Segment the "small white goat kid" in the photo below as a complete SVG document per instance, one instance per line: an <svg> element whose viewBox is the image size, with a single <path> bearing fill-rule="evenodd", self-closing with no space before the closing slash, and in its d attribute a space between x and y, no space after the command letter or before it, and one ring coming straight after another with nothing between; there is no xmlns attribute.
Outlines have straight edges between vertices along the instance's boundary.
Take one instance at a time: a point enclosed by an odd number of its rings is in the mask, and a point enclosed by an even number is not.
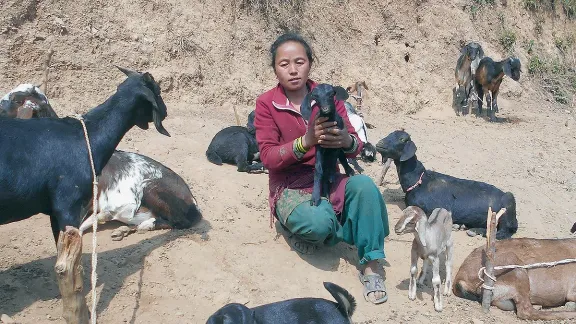
<svg viewBox="0 0 576 324"><path fill-rule="evenodd" d="M446 277L444 295L449 296L452 290L452 282L451 273L453 254L452 221L451 213L443 208L435 208L428 219L421 207L413 206L409 206L403 210L403 215L395 226L395 230L396 234L400 235L413 232L415 237L412 243L409 291L408 296L410 300L416 299L416 278L418 258L423 259L423 263L422 270L418 278L418 283L423 284L428 266L432 263L433 271L432 283L434 291L434 306L436 311L441 312L443 307L442 295L440 293L441 280L439 271L440 265L440 254L445 251L446 259L445 265Z"/></svg>

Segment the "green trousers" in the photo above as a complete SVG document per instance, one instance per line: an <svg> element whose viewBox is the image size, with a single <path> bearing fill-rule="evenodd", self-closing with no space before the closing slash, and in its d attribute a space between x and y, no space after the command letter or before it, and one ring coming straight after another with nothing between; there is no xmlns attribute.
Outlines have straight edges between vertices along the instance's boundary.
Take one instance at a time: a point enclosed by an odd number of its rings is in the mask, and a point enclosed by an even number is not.
<svg viewBox="0 0 576 324"><path fill-rule="evenodd" d="M319 206L310 206L310 194L306 197L298 193L299 198L294 197L297 191L287 189L277 203L277 216L284 226L292 233L307 242L315 244L324 244L331 246L343 241L357 247L360 264L364 264L370 261L385 258L384 247L384 240L389 234L389 228L388 217L385 202L378 188L370 177L363 175L355 175L348 179L345 189L345 199L344 208L339 222L331 205L327 200L322 199Z"/></svg>

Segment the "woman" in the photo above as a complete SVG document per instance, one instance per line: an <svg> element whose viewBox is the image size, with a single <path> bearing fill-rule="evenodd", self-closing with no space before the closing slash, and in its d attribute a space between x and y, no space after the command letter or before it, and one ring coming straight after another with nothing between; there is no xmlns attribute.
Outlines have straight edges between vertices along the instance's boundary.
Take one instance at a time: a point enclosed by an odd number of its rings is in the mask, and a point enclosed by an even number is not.
<svg viewBox="0 0 576 324"><path fill-rule="evenodd" d="M321 244L334 245L341 241L357 246L361 269L359 277L364 286L364 298L376 304L385 302L388 298L378 260L385 257L383 247L385 238L389 233L388 216L382 195L372 180L364 175L347 177L341 173L331 188L330 200L322 199L319 206L311 206L310 202L313 185L316 144L326 147L343 149L347 157L354 158L359 154L363 145L348 118L342 101L336 101L336 110L344 119L346 127L340 131L333 122L326 122L326 118L312 118L309 124L300 113L300 106L306 94L317 85L308 78L313 59L311 47L298 34L283 34L271 45L272 65L279 84L257 98L254 124L262 162L269 171L271 221L277 218L285 229L292 233L289 242L296 251L305 254L312 254ZM312 117L318 109L314 107Z"/></svg>

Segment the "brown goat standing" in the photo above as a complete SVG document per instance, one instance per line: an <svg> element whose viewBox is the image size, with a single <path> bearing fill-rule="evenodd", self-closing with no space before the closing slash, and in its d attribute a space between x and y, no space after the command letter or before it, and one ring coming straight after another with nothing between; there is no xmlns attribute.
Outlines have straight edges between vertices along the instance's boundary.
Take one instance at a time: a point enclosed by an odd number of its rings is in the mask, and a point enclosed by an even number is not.
<svg viewBox="0 0 576 324"><path fill-rule="evenodd" d="M559 307L571 302L576 302L576 263L567 263L548 268L523 269L519 268L513 269L495 270L494 274L496 278L491 305L506 311L516 310L517 315L520 319L533 320L551 320L576 318L576 311L548 311L536 310L532 305L540 305L544 307ZM515 265L524 265L547 262L555 262L563 260L576 258L576 239L546 239L524 238L513 238L505 240L496 241L495 266ZM455 296L476 301L480 301L482 297L482 283L479 278L479 271L483 265L484 251L486 247L482 246L471 252L463 262L454 279L453 292Z"/></svg>
<svg viewBox="0 0 576 324"><path fill-rule="evenodd" d="M489 57L484 57L480 62L474 78L474 85L478 97L477 101L478 105L476 117L482 116L482 99L486 93L486 97L488 114L490 121L495 121L495 113L498 112L497 98L500 86L504 76L506 75L515 81L519 81L521 71L521 64L519 59L510 57L500 61L495 61ZM487 93L491 91L491 95Z"/></svg>

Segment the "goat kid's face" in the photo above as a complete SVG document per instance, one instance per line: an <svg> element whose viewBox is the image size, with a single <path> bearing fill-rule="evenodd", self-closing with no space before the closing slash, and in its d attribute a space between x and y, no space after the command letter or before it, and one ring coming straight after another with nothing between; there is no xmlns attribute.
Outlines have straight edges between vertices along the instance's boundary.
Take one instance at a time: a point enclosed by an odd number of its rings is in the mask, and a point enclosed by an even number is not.
<svg viewBox="0 0 576 324"><path fill-rule="evenodd" d="M412 233L416 232L420 221L423 217L425 218L426 216L422 209L416 206L409 206L403 210L403 215L398 221L395 226L395 231L397 235Z"/></svg>
<svg viewBox="0 0 576 324"><path fill-rule="evenodd" d="M315 101L319 105L321 114L326 115L336 110L334 100L346 100L349 96L345 89L339 86L334 87L328 84L319 84L314 88L310 94L310 99Z"/></svg>
<svg viewBox="0 0 576 324"><path fill-rule="evenodd" d="M411 158L415 155L417 149L416 145L412 142L409 134L402 130L398 130L393 132L384 138L379 141L376 145L376 149L382 156L383 160L386 158L390 158L394 160L398 160L402 162L407 160Z"/></svg>
<svg viewBox="0 0 576 324"><path fill-rule="evenodd" d="M142 73L119 67L116 67L130 78L137 79L133 82L141 83L137 91L141 91L135 95L150 109L142 110L142 112L137 119L135 125L145 130L148 129L148 123L153 122L158 132L166 136L170 136L167 130L163 127L162 122L167 116L167 108L161 96L161 88L150 73Z"/></svg>

